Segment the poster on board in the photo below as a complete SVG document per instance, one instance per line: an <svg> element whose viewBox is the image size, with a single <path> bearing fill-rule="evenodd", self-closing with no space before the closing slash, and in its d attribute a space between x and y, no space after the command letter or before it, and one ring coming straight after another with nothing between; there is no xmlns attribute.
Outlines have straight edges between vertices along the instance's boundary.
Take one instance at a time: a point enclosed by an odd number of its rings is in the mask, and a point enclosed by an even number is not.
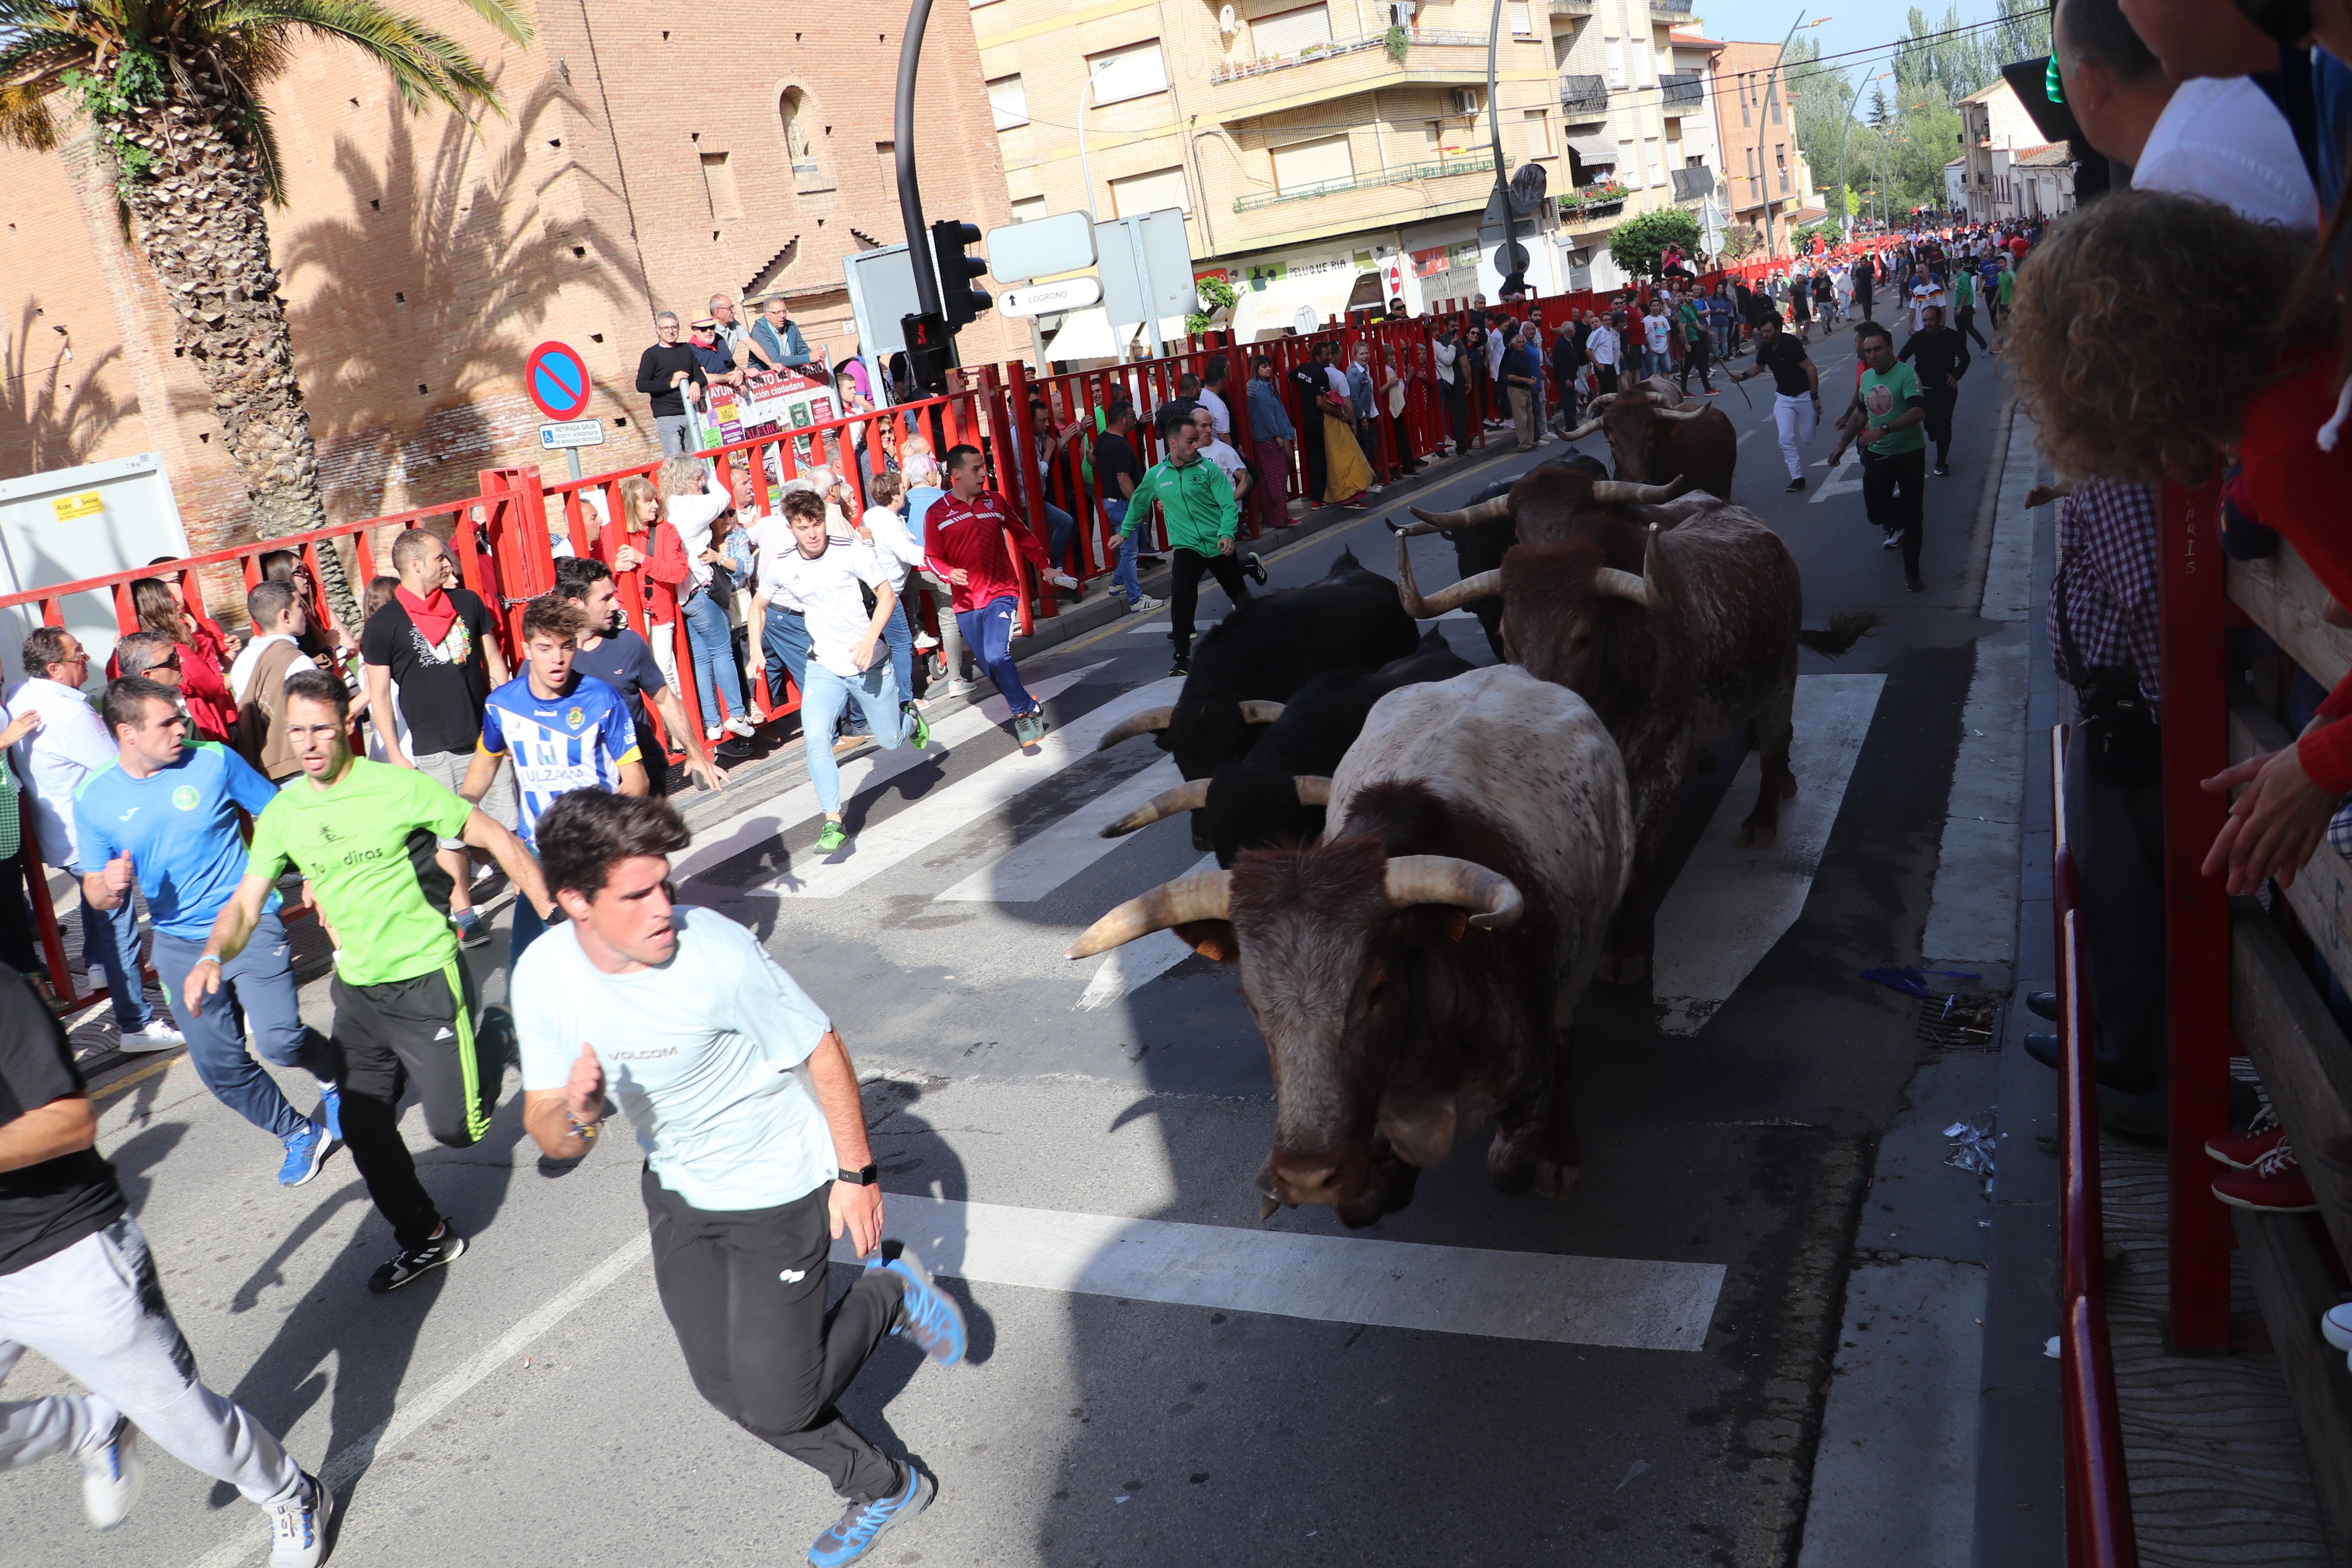
<svg viewBox="0 0 2352 1568"><path fill-rule="evenodd" d="M688 408L695 417L697 439L701 447L730 444L794 428L806 428L838 416L833 390L822 382L788 370L751 372L740 387L716 384L707 388L705 407ZM814 441L805 437L793 443L795 465L802 469L824 459L814 452Z"/></svg>

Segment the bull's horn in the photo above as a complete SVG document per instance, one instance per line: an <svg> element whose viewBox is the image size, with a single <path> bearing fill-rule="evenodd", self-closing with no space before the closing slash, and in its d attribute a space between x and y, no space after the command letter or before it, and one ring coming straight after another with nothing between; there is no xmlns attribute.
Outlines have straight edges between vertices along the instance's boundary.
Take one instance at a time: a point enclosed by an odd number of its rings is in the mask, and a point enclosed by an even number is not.
<svg viewBox="0 0 2352 1568"><path fill-rule="evenodd" d="M1572 429L1562 432L1562 439L1569 441L1579 440L1593 433L1601 427L1602 421L1597 417L1589 420Z"/></svg>
<svg viewBox="0 0 2352 1568"><path fill-rule="evenodd" d="M1669 484L1653 485L1596 479L1592 483L1591 491L1594 501L1602 504L1656 504L1672 500L1692 488L1688 476L1679 476Z"/></svg>
<svg viewBox="0 0 2352 1568"><path fill-rule="evenodd" d="M1426 527L1402 527L1395 530L1401 538L1433 531L1448 531L1480 522L1511 517L1508 495L1488 499L1465 509L1448 511L1427 511L1416 507L1407 509Z"/></svg>
<svg viewBox="0 0 2352 1568"><path fill-rule="evenodd" d="M1085 931L1066 955L1073 960L1091 956L1151 933L1191 921L1228 919L1230 893L1229 874L1222 870L1204 870L1162 884L1106 913Z"/></svg>
<svg viewBox="0 0 2352 1568"><path fill-rule="evenodd" d="M1619 397L1620 394L1613 392L1601 395L1588 401L1586 405L1588 410L1604 406Z"/></svg>
<svg viewBox="0 0 2352 1568"><path fill-rule="evenodd" d="M1303 806L1328 806L1331 795L1331 779L1322 775L1294 775L1294 784L1298 802Z"/></svg>
<svg viewBox="0 0 2352 1568"><path fill-rule="evenodd" d="M1250 700L1240 702L1243 722L1252 724L1271 724L1281 717L1285 705L1280 702L1258 700Z"/></svg>
<svg viewBox="0 0 2352 1568"><path fill-rule="evenodd" d="M1654 607L1659 600L1650 576L1650 554L1659 529L1654 523L1646 533L1642 573L1637 574L1605 567L1596 571L1593 585L1595 591L1605 595L1620 597L1645 608Z"/></svg>
<svg viewBox="0 0 2352 1568"><path fill-rule="evenodd" d="M1162 792L1118 820L1100 830L1099 837L1110 838L1130 834L1164 818L1205 806L1210 782L1202 779L1185 782Z"/></svg>
<svg viewBox="0 0 2352 1568"><path fill-rule="evenodd" d="M1654 409L1654 413L1660 417L1674 421L1690 421L1700 417L1708 410L1704 406L1693 408L1675 407L1670 408L1662 405Z"/></svg>
<svg viewBox="0 0 2352 1568"><path fill-rule="evenodd" d="M1419 591L1413 577L1408 549L1403 539L1398 539L1398 590L1401 605L1416 619L1432 619L1447 614L1475 600L1498 595L1501 592L1500 570L1481 573L1450 585L1425 598Z"/></svg>
<svg viewBox="0 0 2352 1568"><path fill-rule="evenodd" d="M1170 706L1144 710L1134 714L1116 725L1105 734L1097 743L1097 750L1106 749L1139 735L1158 733L1166 730L1172 722L1173 708Z"/></svg>
<svg viewBox="0 0 2352 1568"><path fill-rule="evenodd" d="M1523 910L1523 899L1515 885L1506 877L1473 861L1446 856L1421 855L1389 859L1384 880L1390 906L1400 909L1421 904L1446 904L1472 910L1471 924L1494 929L1517 922Z"/></svg>

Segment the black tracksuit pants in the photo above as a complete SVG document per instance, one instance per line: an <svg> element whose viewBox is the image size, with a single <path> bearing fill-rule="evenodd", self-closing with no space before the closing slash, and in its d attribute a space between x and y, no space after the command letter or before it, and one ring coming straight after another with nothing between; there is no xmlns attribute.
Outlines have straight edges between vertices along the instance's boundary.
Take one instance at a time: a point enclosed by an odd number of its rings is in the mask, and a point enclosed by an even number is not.
<svg viewBox="0 0 2352 1568"><path fill-rule="evenodd" d="M1220 553L1203 555L1182 546L1171 548L1171 640L1177 658L1188 658L1192 640L1199 580L1204 571L1213 575L1235 606L1246 602L1251 597L1237 556Z"/></svg>
<svg viewBox="0 0 2352 1568"><path fill-rule="evenodd" d="M445 1147L469 1147L486 1133L503 1075L504 1061L486 1060L474 1026L477 1001L471 974L462 956L453 955L444 967L410 979L360 986L334 977L332 1040L342 1057L341 1120L344 1143L373 1201L404 1249L421 1246L441 1224L441 1215L416 1176L414 1160L397 1128L401 1098L413 1082L429 1133Z"/></svg>
<svg viewBox="0 0 2352 1568"><path fill-rule="evenodd" d="M641 1176L658 1293L697 1388L712 1406L761 1440L821 1472L843 1499L864 1502L892 1494L901 1485L898 1467L845 1421L835 1405L900 1313L904 1285L899 1274L879 1269L866 1270L832 1310L826 1309L830 1230L827 1183L790 1204L757 1210L711 1211L696 1208L662 1185L648 1167Z"/></svg>
<svg viewBox="0 0 2352 1568"><path fill-rule="evenodd" d="M1919 581L1924 518L1926 453L1924 447L1891 456L1875 456L1865 447L1862 454L1864 488L1866 517L1881 528L1901 530L1901 552L1907 582Z"/></svg>

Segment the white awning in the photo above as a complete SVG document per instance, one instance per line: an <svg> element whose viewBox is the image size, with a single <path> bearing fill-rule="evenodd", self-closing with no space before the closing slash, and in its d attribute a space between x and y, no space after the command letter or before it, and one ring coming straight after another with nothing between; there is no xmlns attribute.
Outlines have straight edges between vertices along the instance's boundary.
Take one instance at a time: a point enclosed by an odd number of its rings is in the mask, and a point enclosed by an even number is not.
<svg viewBox="0 0 2352 1568"><path fill-rule="evenodd" d="M1617 143L1603 136L1591 135L1570 135L1564 139L1580 160L1588 165L1615 165L1620 160L1621 151Z"/></svg>
<svg viewBox="0 0 2352 1568"><path fill-rule="evenodd" d="M1101 306L1068 312L1061 327L1046 342L1044 357L1050 362L1122 361L1128 357L1125 349L1143 335L1141 323L1125 324L1116 331ZM1160 325L1163 341L1171 342L1185 336L1185 319L1180 316L1163 319ZM1148 353L1148 342L1141 352Z"/></svg>
<svg viewBox="0 0 2352 1568"><path fill-rule="evenodd" d="M1311 312L1313 325L1318 328L1333 317L1344 315L1349 300L1361 273L1333 268L1297 277L1286 277L1266 280L1264 289L1243 288L1234 310L1234 338L1236 342L1246 343L1280 336L1297 326L1302 310Z"/></svg>

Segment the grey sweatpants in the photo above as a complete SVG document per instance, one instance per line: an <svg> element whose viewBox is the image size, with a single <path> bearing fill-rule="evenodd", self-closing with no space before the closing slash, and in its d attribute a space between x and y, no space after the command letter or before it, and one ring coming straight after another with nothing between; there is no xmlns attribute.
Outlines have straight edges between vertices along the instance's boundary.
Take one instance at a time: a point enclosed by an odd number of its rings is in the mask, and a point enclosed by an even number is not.
<svg viewBox="0 0 2352 1568"><path fill-rule="evenodd" d="M236 1487L248 1500L266 1507L291 1501L302 1484L301 1472L276 1438L247 1412L201 1384L191 1352L168 1310L144 1237L130 1216L44 1260L0 1277L0 1379L4 1379L28 1348L37 1352L93 1393L0 1405L0 1472L57 1455L86 1451L104 1439L121 1415L127 1415L151 1441L197 1471Z"/></svg>

